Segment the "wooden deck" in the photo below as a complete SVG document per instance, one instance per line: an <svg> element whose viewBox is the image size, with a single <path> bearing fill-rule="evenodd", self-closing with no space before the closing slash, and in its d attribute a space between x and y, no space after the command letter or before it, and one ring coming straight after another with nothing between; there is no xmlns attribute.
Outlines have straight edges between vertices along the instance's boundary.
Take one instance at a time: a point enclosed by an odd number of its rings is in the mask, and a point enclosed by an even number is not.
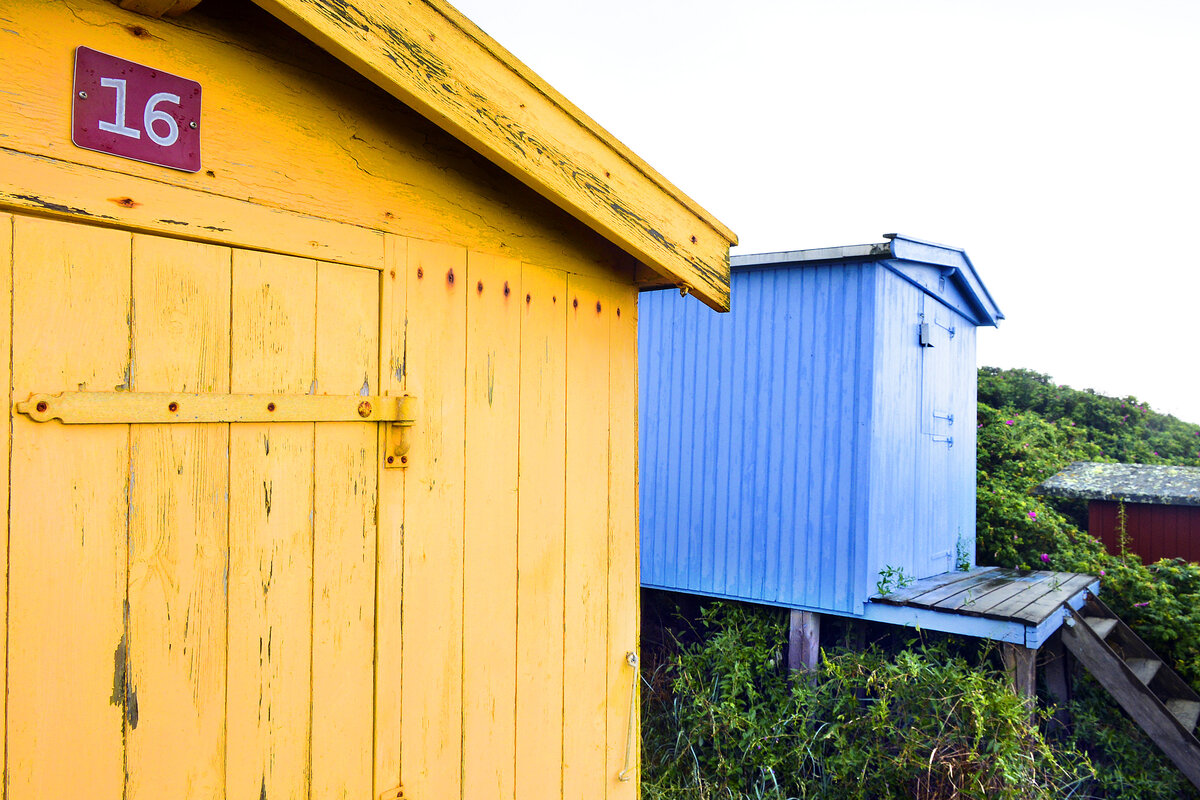
<svg viewBox="0 0 1200 800"><path fill-rule="evenodd" d="M1061 625L1065 607L1080 608L1088 591L1098 592L1100 579L1093 575L1048 571L1020 571L995 567L979 567L971 570L951 572L923 579L901 589L871 598L864 616L882 621L905 622L914 626L997 639L1018 643L1021 638L1027 646L1037 647Z"/></svg>

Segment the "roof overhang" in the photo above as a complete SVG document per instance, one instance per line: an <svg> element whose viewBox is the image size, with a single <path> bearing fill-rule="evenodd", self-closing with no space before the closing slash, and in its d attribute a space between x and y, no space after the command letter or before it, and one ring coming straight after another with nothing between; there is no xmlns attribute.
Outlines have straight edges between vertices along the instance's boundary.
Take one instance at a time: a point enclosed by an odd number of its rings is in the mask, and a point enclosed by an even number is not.
<svg viewBox="0 0 1200 800"><path fill-rule="evenodd" d="M733 269L761 269L777 267L814 265L824 263L863 261L878 261L898 276L938 299L976 324L996 326L1005 317L980 279L965 251L896 234L885 234L886 241L881 243L734 256L731 261ZM949 282L954 290L948 297L940 285L944 281Z"/></svg>
<svg viewBox="0 0 1200 800"><path fill-rule="evenodd" d="M729 251L737 236L700 207L455 9L441 0L412 0L404 4L342 0L256 0L252 1L637 259L663 280L695 295L715 310L729 310ZM154 16L180 15L200 0L122 0L123 8Z"/></svg>

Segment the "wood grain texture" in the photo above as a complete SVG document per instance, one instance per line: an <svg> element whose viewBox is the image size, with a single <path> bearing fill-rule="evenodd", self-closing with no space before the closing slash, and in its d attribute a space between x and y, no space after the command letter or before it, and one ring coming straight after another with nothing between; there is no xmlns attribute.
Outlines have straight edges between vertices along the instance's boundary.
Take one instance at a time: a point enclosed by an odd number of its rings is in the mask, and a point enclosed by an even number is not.
<svg viewBox="0 0 1200 800"><path fill-rule="evenodd" d="M225 796L226 602L224 582L227 565L228 425L218 424L131 425L130 429L129 668L131 686L137 689L139 717L126 720L128 798L221 798ZM229 383L229 320L231 254L227 248L138 235L133 240L132 391L228 392Z"/></svg>
<svg viewBox="0 0 1200 800"><path fill-rule="evenodd" d="M122 797L124 786L124 718L134 713L134 692L128 681L126 621L128 426L113 425L77 430L13 418L12 497L9 539L8 796L20 800L53 797ZM126 383L129 368L130 234L18 217L13 230L13 391L18 396L84 386L109 389Z"/></svg>
<svg viewBox="0 0 1200 800"><path fill-rule="evenodd" d="M382 238L378 232L232 198L209 194L134 176L121 176L77 164L0 149L0 205L60 217L127 226L145 232L178 235L209 242L268 249L282 253L371 266L382 266ZM171 209L186 220L173 219Z"/></svg>
<svg viewBox="0 0 1200 800"><path fill-rule="evenodd" d="M376 557L377 425L363 422L318 423L315 427L313 563L312 726L312 797L355 798L372 796L372 776L375 573ZM379 274L372 270L320 262L317 267L315 384L319 393L376 395L379 377Z"/></svg>
<svg viewBox="0 0 1200 800"><path fill-rule="evenodd" d="M12 275L12 238L13 218L9 215L0 214L0 377L1 385L9 387L8 403L11 409L13 401L11 393ZM0 600L7 615L8 603L8 554L9 532L8 518L10 494L10 466L12 425L11 414L6 425L6 436L0 456L0 467L4 477L0 491L4 524L3 540L0 544ZM7 697L8 631L8 617L0 628L0 658L5 666L0 672L0 697ZM7 740L7 714L0 708L0 748L5 748ZM6 781L0 781L0 800L7 797ZM9 354L11 358L4 358L4 354Z"/></svg>
<svg viewBox="0 0 1200 800"><path fill-rule="evenodd" d="M378 426L377 439L380 455L376 471L378 479L375 617L374 784L371 797L379 797L401 785L401 746L403 675L404 545L404 511L405 469L385 469L382 454L387 432L384 426ZM381 392L390 395L402 394L405 388L405 303L407 274L408 240L390 235L386 237L386 264L380 280L379 385Z"/></svg>
<svg viewBox="0 0 1200 800"><path fill-rule="evenodd" d="M160 17L173 8L176 4L177 0L120 0L120 4L121 8L140 14L155 17Z"/></svg>
<svg viewBox="0 0 1200 800"><path fill-rule="evenodd" d="M402 781L407 797L458 798L462 783L463 536L466 351L466 294L469 290L465 249L413 240L408 246L406 362L407 390L419 398L417 424L404 480L404 628L401 753Z"/></svg>
<svg viewBox="0 0 1200 800"><path fill-rule="evenodd" d="M639 771L640 735L638 711L640 665L629 665L626 654L639 654L640 612L637 481L638 465L638 394L637 291L611 282L602 303L609 308L610 339L609 382L609 454L607 680L607 798L636 800L639 795Z"/></svg>
<svg viewBox="0 0 1200 800"><path fill-rule="evenodd" d="M521 306L520 421L518 547L516 729L516 797L526 800L552 800L561 796L564 687L563 638L565 506L567 275L562 272L526 264L523 268Z"/></svg>
<svg viewBox="0 0 1200 800"><path fill-rule="evenodd" d="M231 796L304 797L310 793L311 721L313 424L309 423L239 424L230 430L229 674L227 713L227 791ZM314 380L316 263L284 256L234 251L232 287L232 392L309 392Z"/></svg>
<svg viewBox="0 0 1200 800"><path fill-rule="evenodd" d="M513 798L515 787L515 735L517 607L517 506L520 391L521 263L470 252L467 264L467 298L465 456L463 665L463 797Z"/></svg>
<svg viewBox="0 0 1200 800"><path fill-rule="evenodd" d="M0 206L31 209L39 214L77 215L130 227L353 264L377 265L383 257L377 231L448 243L594 275L633 274L634 259L401 104L267 14L252 8L249 20L191 13L177 22L136 17L103 0L29 0L18 15L0 11L6 29L7 103L1 105ZM70 65L74 48L80 43L197 80L204 90L203 170L195 174L172 171L74 147L69 139L71 69L42 69L45 64ZM254 131L252 147L245 138L248 124Z"/></svg>
<svg viewBox="0 0 1200 800"><path fill-rule="evenodd" d="M737 238L585 116L446 4L428 1L410 3L402 15L382 0L332 4L315 0L255 0L260 5L388 92L632 255L686 286L715 309L729 310L729 247Z"/></svg>
<svg viewBox="0 0 1200 800"><path fill-rule="evenodd" d="M564 709L563 797L594 797L603 792L606 785L608 621L608 593L609 433L610 305L606 305L606 283L569 276L567 319L567 412L565 584L568 588L564 612L564 683L567 699Z"/></svg>

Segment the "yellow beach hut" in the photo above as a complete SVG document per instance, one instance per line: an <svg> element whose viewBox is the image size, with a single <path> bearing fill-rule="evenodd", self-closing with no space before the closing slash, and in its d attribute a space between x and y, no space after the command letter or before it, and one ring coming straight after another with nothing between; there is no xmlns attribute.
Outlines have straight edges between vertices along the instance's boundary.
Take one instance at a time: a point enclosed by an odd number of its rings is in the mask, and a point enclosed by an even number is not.
<svg viewBox="0 0 1200 800"><path fill-rule="evenodd" d="M638 581L636 497L636 291L647 285L679 285L716 309L728 308L730 232L442 0L205 0L0 0L0 269L4 380L11 386L6 488L3 764L8 800L63 798L417 798L635 798Z"/></svg>

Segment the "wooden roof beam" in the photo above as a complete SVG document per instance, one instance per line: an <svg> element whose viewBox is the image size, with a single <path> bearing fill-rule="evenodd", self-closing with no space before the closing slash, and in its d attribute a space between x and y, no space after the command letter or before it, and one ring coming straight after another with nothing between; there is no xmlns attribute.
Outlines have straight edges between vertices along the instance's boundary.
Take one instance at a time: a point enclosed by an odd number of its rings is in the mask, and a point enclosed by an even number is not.
<svg viewBox="0 0 1200 800"><path fill-rule="evenodd" d="M685 287L717 311L729 309L729 247L737 242L734 234L650 167L451 6L441 0L412 0L404 5L383 0L253 0L257 4L323 48L627 252L672 284ZM126 0L148 4L154 0Z"/></svg>

